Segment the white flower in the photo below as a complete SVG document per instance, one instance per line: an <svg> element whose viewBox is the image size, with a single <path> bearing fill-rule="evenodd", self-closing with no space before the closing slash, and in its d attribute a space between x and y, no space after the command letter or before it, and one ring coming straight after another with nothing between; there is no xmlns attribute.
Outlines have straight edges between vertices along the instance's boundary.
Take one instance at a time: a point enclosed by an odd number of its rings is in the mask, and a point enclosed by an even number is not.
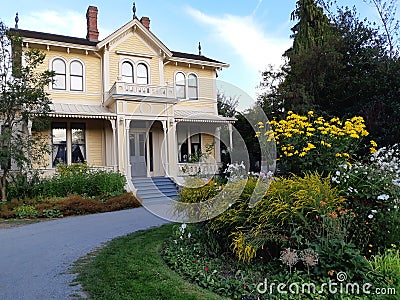
<svg viewBox="0 0 400 300"><path fill-rule="evenodd" d="M190 240L191 237L191 233L189 232L187 236Z"/></svg>
<svg viewBox="0 0 400 300"><path fill-rule="evenodd" d="M388 200L389 199L389 195L385 194L381 194L383 195L380 195L376 198L379 200Z"/></svg>
<svg viewBox="0 0 400 300"><path fill-rule="evenodd" d="M340 174L340 171L336 171L335 175L336 174L338 176L340 176L341 172Z"/></svg>
<svg viewBox="0 0 400 300"><path fill-rule="evenodd" d="M174 243L177 244L177 240L173 240Z"/></svg>
<svg viewBox="0 0 400 300"><path fill-rule="evenodd" d="M371 213L377 213L377 210L371 210Z"/></svg>
<svg viewBox="0 0 400 300"><path fill-rule="evenodd" d="M367 216L369 217L367 218L372 219L373 217L373 215L371 214Z"/></svg>

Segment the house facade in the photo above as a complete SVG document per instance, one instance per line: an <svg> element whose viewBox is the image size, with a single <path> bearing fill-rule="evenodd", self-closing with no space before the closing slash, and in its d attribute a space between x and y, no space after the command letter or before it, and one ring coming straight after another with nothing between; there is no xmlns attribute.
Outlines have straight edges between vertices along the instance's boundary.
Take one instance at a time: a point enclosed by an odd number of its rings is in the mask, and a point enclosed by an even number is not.
<svg viewBox="0 0 400 300"><path fill-rule="evenodd" d="M150 31L150 19L144 16L139 20L136 16L103 40L98 40L99 33L97 27L97 8L91 5L87 11L87 38L79 38L19 29L14 29L23 40L23 50L34 48L42 50L47 56L43 67L55 72L54 82L49 85L48 92L52 101L51 126L47 132L41 133L48 136L51 153L39 167L49 171L54 170L60 162L71 164L86 161L90 166L118 171L125 175L130 183L133 177L147 177L164 176L176 178L195 173L214 173L218 170L220 159L219 129L224 126L231 127L235 119L218 117L217 106L217 89L216 84L217 72L229 65L198 54L192 54L172 51Z"/></svg>

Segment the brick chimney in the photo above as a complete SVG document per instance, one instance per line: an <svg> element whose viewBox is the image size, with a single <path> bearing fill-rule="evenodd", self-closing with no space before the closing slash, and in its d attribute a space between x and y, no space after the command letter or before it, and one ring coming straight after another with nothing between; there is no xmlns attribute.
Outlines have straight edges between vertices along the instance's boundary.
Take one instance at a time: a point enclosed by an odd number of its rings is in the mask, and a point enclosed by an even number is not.
<svg viewBox="0 0 400 300"><path fill-rule="evenodd" d="M87 39L91 41L98 41L99 31L98 33L97 24L97 19L98 11L97 7L93 6L89 6L87 10L86 16L87 22L87 34L86 39Z"/></svg>
<svg viewBox="0 0 400 300"><path fill-rule="evenodd" d="M150 30L150 21L149 17L142 17L140 20L140 21L144 26L145 27L149 30Z"/></svg>

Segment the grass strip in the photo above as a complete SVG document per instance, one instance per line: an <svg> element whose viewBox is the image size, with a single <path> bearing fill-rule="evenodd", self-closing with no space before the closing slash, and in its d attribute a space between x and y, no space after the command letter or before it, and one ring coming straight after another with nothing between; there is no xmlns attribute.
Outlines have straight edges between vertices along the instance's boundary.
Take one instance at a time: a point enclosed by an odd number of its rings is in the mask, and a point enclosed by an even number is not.
<svg viewBox="0 0 400 300"><path fill-rule="evenodd" d="M104 299L167 300L226 299L186 281L166 265L159 254L163 243L172 233L172 223L158 228L133 233L113 240L100 249L77 261L72 270L78 273L76 281L80 283L85 291L91 299Z"/></svg>

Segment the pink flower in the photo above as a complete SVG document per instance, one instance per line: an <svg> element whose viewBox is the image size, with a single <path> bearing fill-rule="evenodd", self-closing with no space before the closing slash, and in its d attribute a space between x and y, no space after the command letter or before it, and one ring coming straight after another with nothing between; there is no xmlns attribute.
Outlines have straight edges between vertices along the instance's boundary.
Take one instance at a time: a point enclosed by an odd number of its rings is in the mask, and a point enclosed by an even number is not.
<svg viewBox="0 0 400 300"><path fill-rule="evenodd" d="M209 269L207 265L205 268L205 271L208 271Z"/></svg>

